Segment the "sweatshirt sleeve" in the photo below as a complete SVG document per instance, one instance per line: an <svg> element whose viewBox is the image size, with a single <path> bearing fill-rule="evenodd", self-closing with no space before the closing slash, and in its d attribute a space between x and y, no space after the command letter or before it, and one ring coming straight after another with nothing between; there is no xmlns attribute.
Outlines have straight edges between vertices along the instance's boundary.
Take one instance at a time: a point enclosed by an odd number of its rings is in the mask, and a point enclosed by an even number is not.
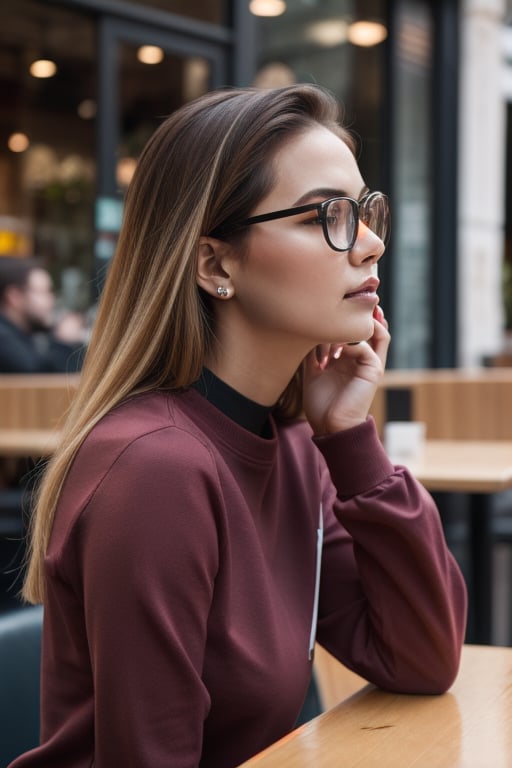
<svg viewBox="0 0 512 768"><path fill-rule="evenodd" d="M405 467L392 465L382 447L371 417L365 424L338 434L314 439L326 461L330 477L326 478L325 525L318 631L318 641L344 664L380 687L396 692L431 694L447 691L457 674L466 626L467 602L466 587L460 570L446 543L439 514L432 497Z"/></svg>
<svg viewBox="0 0 512 768"><path fill-rule="evenodd" d="M142 437L126 448L110 469L85 509L78 534L87 635L89 640L95 699L95 765L99 767L148 765L190 768L200 763L204 721L209 711L210 699L202 677L208 618L218 564L218 535L211 497L220 495L210 453L191 438L180 440L180 450L169 453L164 429L160 436Z"/></svg>

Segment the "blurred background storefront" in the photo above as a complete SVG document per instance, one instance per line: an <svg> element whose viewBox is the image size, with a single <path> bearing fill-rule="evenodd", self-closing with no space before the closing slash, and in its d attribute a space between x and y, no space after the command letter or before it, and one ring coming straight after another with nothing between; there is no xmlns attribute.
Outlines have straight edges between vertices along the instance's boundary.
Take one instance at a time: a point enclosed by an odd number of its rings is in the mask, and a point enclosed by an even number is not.
<svg viewBox="0 0 512 768"><path fill-rule="evenodd" d="M359 163L369 186L389 192L393 210L393 236L381 269L381 300L393 329L392 367L433 367L474 364L503 347L507 322L502 287L505 261L512 261L505 233L512 229L512 217L505 216L510 195L506 182L507 138L507 97L500 78L507 65L501 38L507 16L504 2L409 0L161 0L141 3L124 0L2 0L0 12L0 254L36 252L45 257L66 306L82 310L94 304L119 231L123 197L143 145L163 117L183 103L217 86L230 85L265 87L295 82L316 82L333 91L344 106L345 119L360 141ZM490 75L475 95L474 86L483 68ZM467 162L473 157L475 171L469 172Z"/></svg>

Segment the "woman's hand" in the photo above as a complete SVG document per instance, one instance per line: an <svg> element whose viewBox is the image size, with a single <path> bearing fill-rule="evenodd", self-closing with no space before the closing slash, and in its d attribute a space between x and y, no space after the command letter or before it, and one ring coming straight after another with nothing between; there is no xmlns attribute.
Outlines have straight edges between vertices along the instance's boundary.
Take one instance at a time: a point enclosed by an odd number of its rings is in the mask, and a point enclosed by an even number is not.
<svg viewBox="0 0 512 768"><path fill-rule="evenodd" d="M374 332L370 340L353 345L320 345L307 356L304 366L304 408L305 414L316 436L348 429L365 421L379 383L383 375L390 339L387 322L381 309L378 305L373 312Z"/></svg>

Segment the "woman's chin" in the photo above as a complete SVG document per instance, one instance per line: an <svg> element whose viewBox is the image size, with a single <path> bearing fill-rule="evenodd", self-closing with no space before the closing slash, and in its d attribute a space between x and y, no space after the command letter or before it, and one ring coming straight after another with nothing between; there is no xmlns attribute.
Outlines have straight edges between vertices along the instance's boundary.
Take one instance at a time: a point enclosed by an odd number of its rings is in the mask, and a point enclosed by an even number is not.
<svg viewBox="0 0 512 768"><path fill-rule="evenodd" d="M373 319L368 325L364 326L354 332L345 342L347 344L356 344L370 339L374 332Z"/></svg>

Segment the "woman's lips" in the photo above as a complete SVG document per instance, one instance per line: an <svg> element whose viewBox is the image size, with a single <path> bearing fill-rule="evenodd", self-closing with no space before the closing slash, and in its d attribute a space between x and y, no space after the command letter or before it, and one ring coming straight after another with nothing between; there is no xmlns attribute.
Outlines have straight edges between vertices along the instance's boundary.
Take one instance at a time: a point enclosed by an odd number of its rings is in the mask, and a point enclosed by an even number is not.
<svg viewBox="0 0 512 768"><path fill-rule="evenodd" d="M344 296L344 298L366 297L377 298L376 293L379 283L378 279L371 278L358 287L352 291L347 292Z"/></svg>

